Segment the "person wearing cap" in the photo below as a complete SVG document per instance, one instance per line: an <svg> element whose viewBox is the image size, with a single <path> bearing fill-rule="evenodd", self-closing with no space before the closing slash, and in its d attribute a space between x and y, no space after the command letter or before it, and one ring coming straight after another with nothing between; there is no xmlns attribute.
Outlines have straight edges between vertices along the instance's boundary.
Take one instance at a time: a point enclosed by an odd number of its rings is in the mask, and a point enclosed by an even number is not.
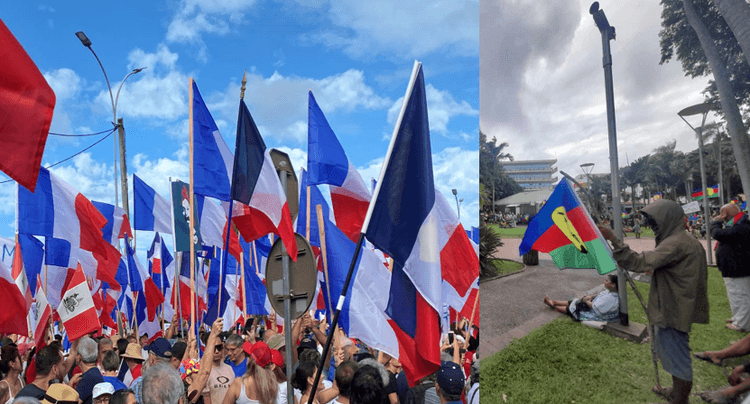
<svg viewBox="0 0 750 404"><path fill-rule="evenodd" d="M217 345L221 344L219 336L223 328L223 319L219 318L213 322L209 336L206 341L206 346L204 354L200 361L198 372L191 375L192 381L187 391L188 403L200 403L202 401L207 404L222 403L226 390L223 393L217 389L211 389L210 382L210 378L215 356L220 356L219 364L221 360L220 354L223 349L217 349ZM196 342L191 332L190 341L190 347L194 347ZM233 378L233 372L229 367L230 374Z"/></svg>
<svg viewBox="0 0 750 404"><path fill-rule="evenodd" d="M277 395L278 385L273 371L272 352L266 343L261 341L254 344L245 341L242 348L247 357L247 371L242 376L235 379L226 394L223 404L253 404L257 403L264 404L272 404L277 401Z"/></svg>
<svg viewBox="0 0 750 404"><path fill-rule="evenodd" d="M174 368L171 362L172 356L172 347L168 340L164 338L157 338L155 341L145 347L145 350L149 352L147 364L147 368L162 363ZM143 375L134 380L130 387L135 392L137 403L142 404L143 402L143 398L141 394Z"/></svg>
<svg viewBox="0 0 750 404"><path fill-rule="evenodd" d="M105 382L111 383L115 391L128 388L122 381L117 378L120 366L120 361L119 357L115 351L111 349L111 351L106 352L102 360L101 365L104 371L103 374L103 378Z"/></svg>
<svg viewBox="0 0 750 404"><path fill-rule="evenodd" d="M109 404L110 399L115 391L114 387L111 383L107 382L103 382L95 385L92 393L93 399L94 404Z"/></svg>
<svg viewBox="0 0 750 404"><path fill-rule="evenodd" d="M79 404L79 395L77 391L71 387L60 383L51 384L41 399L41 404Z"/></svg>
<svg viewBox="0 0 750 404"><path fill-rule="evenodd" d="M130 378L126 377L123 381L124 384L131 385L133 380L141 376L144 359L141 353L141 347L136 343L131 342L127 346L125 353L121 355L129 369Z"/></svg>
<svg viewBox="0 0 750 404"><path fill-rule="evenodd" d="M83 404L92 404L92 397L93 389L95 385L104 381L101 373L97 366L98 347L96 342L92 339L88 337L82 337L79 343L76 351L77 357L77 364L82 373L80 381L76 386L76 390Z"/></svg>
<svg viewBox="0 0 750 404"><path fill-rule="evenodd" d="M244 375L247 370L247 358L244 350L243 349L243 338L236 334L232 334L225 340L225 349L228 354L225 363L232 368L236 377L240 377Z"/></svg>
<svg viewBox="0 0 750 404"><path fill-rule="evenodd" d="M441 366L437 376L436 391L441 401L441 404L461 404L461 397L465 384L464 374L459 365L453 362L444 362Z"/></svg>

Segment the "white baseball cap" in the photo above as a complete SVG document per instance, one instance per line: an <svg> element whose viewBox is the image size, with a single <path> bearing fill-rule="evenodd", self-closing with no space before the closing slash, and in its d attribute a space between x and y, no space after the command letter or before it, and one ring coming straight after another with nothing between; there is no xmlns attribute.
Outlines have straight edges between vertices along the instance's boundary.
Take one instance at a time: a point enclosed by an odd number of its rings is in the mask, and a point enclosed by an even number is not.
<svg viewBox="0 0 750 404"><path fill-rule="evenodd" d="M114 392L114 388L112 384L108 382L102 382L95 385L93 389L92 395L93 399L95 399L105 394L110 394L111 396Z"/></svg>

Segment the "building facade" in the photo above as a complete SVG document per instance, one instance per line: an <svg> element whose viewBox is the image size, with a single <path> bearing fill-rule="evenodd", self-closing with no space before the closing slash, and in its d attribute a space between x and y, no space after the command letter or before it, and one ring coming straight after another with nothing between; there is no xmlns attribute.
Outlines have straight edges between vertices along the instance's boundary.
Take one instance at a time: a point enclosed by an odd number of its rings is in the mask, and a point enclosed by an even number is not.
<svg viewBox="0 0 750 404"><path fill-rule="evenodd" d="M502 167L506 174L515 181L525 190L532 190L550 188L558 181L558 176L551 176L557 172L557 168L552 166L558 161L555 158L548 160L532 160L514 161L510 162L506 161L501 162Z"/></svg>

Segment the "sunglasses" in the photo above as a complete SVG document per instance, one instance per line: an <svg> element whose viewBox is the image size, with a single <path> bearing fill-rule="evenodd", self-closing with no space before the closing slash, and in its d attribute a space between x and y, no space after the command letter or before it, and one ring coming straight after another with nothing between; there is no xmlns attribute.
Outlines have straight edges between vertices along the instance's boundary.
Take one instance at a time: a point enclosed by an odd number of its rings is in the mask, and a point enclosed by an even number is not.
<svg viewBox="0 0 750 404"><path fill-rule="evenodd" d="M219 351L223 350L224 346L223 344L219 345L216 345L215 347L215 351Z"/></svg>

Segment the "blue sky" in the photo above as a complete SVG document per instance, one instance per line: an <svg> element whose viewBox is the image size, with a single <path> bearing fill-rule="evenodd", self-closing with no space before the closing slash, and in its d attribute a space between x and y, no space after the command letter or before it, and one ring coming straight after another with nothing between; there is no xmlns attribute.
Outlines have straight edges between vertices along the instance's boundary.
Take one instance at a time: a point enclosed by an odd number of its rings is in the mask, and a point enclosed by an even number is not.
<svg viewBox="0 0 750 404"><path fill-rule="evenodd" d="M311 89L348 155L366 180L378 176L415 58L423 63L427 90L436 186L456 208L451 189L458 189L464 227L478 225L479 27L478 1L349 1L345 2L302 0L172 0L168 1L133 1L119 5L98 1L19 2L0 11L0 17L24 47L58 95L51 132L79 135L111 129L112 109L103 75L92 54L76 39L75 32L84 31L101 60L115 92L122 78L135 67L148 67L127 80L118 99L118 117L124 118L130 191L134 172L167 198L168 177L188 179L188 79L193 76L227 143L233 147L240 85L244 69L249 74L245 99L267 145L289 152L296 169L306 164L307 90ZM114 201L113 141L108 139L52 170L92 200ZM45 166L68 157L95 142L100 137L65 138L49 136L43 161ZM0 220L8 226L0 226L0 235L12 237L14 230L15 184L1 184ZM139 233L139 239L150 239L152 235ZM139 242L139 250L148 248Z"/></svg>

